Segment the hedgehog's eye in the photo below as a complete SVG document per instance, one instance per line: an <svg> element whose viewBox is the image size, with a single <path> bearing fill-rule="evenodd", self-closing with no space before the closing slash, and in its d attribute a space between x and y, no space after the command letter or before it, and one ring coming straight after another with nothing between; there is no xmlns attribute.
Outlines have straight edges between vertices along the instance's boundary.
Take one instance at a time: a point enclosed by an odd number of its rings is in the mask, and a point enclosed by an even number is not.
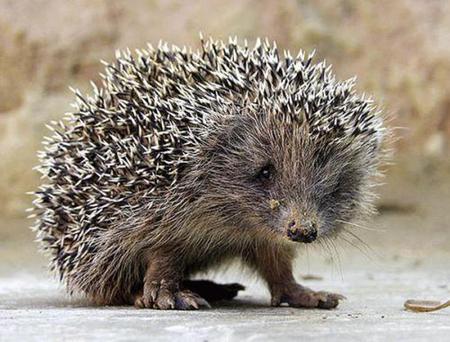
<svg viewBox="0 0 450 342"><path fill-rule="evenodd" d="M263 181L268 181L272 179L275 171L273 165L269 163L264 166L256 173L255 178L256 180Z"/></svg>

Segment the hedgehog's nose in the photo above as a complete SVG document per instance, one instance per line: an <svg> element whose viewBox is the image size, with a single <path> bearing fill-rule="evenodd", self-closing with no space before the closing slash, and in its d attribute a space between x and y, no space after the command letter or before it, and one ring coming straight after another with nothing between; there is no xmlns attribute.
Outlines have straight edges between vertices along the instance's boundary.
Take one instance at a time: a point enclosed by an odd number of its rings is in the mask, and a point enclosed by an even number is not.
<svg viewBox="0 0 450 342"><path fill-rule="evenodd" d="M287 236L293 241L306 243L310 243L317 239L317 228L315 223L311 222L298 223L294 218L288 222L287 232Z"/></svg>

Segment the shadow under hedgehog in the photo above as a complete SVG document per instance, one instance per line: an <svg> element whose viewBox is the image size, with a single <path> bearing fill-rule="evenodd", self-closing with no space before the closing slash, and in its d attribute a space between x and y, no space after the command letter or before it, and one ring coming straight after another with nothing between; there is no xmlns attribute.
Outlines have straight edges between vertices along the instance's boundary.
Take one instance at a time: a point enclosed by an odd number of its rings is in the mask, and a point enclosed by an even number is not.
<svg viewBox="0 0 450 342"><path fill-rule="evenodd" d="M162 309L197 309L215 300L233 298L243 287L238 284L225 284L189 279L195 273L211 269L228 260L237 258L259 273L268 285L274 307L286 302L291 307L334 308L344 296L326 292L316 292L297 283L292 273L292 262L299 246L338 234L344 226L372 211L373 188L383 154L381 145L385 132L382 115L370 99L357 95L353 89L354 79L338 82L324 62L316 64L301 51L296 58L285 52L281 57L275 45L258 41L252 49L233 38L226 42L201 39L201 47L198 51L162 44L142 50L117 52L115 63L107 64L101 87L93 85L94 95L84 97L76 90L75 111L66 115L67 123L55 122L50 126L54 134L45 140L38 168L45 180L36 192L32 217L36 217L34 228L43 247L52 257L51 268L57 271L70 293L81 292L98 304L133 304L139 307Z"/></svg>

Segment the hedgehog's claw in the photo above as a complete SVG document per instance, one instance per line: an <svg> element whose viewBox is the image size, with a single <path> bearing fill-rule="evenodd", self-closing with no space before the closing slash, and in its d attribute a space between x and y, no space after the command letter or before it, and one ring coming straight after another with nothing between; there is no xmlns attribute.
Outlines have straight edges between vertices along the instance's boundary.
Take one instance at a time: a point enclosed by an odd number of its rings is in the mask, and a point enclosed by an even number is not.
<svg viewBox="0 0 450 342"><path fill-rule="evenodd" d="M313 291L304 291L306 292L299 291L290 296L287 300L288 305L292 307L318 308L323 309L332 309L337 307L339 303L339 300L345 299L345 297L339 294L322 291L317 292Z"/></svg>
<svg viewBox="0 0 450 342"><path fill-rule="evenodd" d="M172 285L164 281L158 282L154 281L144 288L144 293L136 298L134 302L135 307L140 308L148 308L164 310L195 310L201 307L211 308L210 307L209 303L204 299L195 293L189 290L181 290L176 286Z"/></svg>
<svg viewBox="0 0 450 342"><path fill-rule="evenodd" d="M292 287L285 293L280 293L272 297L272 306L278 306L282 303L287 303L290 307L305 308L332 309L338 307L339 301L345 299L345 296L336 293L332 293L323 291L314 291L306 287L304 287L298 284L294 284L297 286Z"/></svg>

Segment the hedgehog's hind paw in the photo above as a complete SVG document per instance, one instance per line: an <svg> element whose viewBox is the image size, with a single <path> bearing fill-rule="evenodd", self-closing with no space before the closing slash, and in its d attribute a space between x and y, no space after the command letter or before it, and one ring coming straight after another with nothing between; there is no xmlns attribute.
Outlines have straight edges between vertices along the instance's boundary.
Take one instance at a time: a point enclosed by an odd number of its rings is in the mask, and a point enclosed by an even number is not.
<svg viewBox="0 0 450 342"><path fill-rule="evenodd" d="M134 304L137 308L148 308L164 310L194 310L203 307L210 307L209 303L204 299L192 291L186 290L180 290L176 287L171 286L163 280L160 282L152 282L144 289L144 293L141 295L136 297Z"/></svg>
<svg viewBox="0 0 450 342"><path fill-rule="evenodd" d="M212 281L206 280L185 280L182 284L183 288L189 289L189 290L199 294L202 297L208 301L211 302L223 300L230 300L237 296L239 291L246 290L244 286L238 283L218 284Z"/></svg>

